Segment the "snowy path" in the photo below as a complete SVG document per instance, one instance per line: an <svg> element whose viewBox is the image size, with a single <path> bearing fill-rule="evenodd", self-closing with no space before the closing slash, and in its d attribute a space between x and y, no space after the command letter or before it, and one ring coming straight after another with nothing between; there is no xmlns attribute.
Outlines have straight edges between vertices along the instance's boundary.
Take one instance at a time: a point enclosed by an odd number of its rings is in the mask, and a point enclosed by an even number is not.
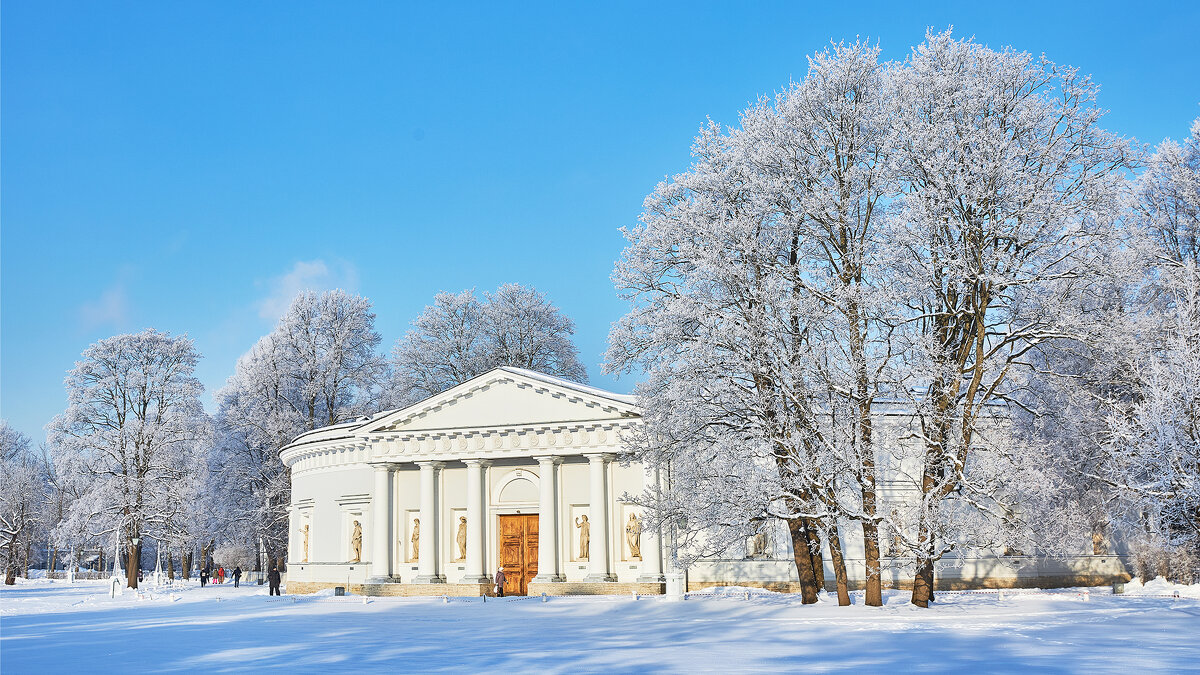
<svg viewBox="0 0 1200 675"><path fill-rule="evenodd" d="M765 594L666 602L659 598L563 598L498 601L384 598L363 605L361 598L297 597L269 598L263 586L190 588L137 602L130 595L109 599L104 582L63 583L41 581L0 589L0 669L5 673L116 672L135 662L139 671L160 672L284 669L300 672L358 671L637 672L853 671L1004 672L1034 668L1043 672L1177 672L1200 669L1200 601L1097 595L1086 603L1069 596L950 596L926 612L907 605L904 593L890 594L886 608L801 606L796 597Z"/></svg>

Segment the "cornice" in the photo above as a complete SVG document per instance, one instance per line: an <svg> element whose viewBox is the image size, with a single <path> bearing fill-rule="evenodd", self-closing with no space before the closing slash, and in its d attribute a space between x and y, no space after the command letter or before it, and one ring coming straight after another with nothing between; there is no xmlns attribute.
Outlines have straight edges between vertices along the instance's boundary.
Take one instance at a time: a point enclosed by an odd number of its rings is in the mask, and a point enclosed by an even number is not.
<svg viewBox="0 0 1200 675"><path fill-rule="evenodd" d="M641 422L639 417L598 421L570 422L525 426L507 426L411 431L388 431L368 434L351 439L338 439L284 448L280 459L297 474L324 469L383 463L410 463L432 461L464 461L468 459L488 459L564 455L620 452L622 445L621 436Z"/></svg>

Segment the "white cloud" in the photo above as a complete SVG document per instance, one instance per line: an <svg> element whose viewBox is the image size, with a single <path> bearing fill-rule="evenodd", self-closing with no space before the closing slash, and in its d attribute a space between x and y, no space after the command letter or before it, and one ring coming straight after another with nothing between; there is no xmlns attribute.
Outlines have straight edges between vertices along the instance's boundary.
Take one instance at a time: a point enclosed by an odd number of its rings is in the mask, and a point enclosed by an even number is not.
<svg viewBox="0 0 1200 675"><path fill-rule="evenodd" d="M84 329L89 331L104 325L118 326L125 323L128 317L129 305L127 294L123 283L118 282L104 291L98 299L83 304L79 309L79 319Z"/></svg>
<svg viewBox="0 0 1200 675"><path fill-rule="evenodd" d="M258 311L260 318L275 321L284 314L297 294L303 291L322 291L337 288L353 292L357 284L357 272L353 265L344 261L337 261L330 263L320 259L309 261L297 261L289 271L268 281L269 294L258 302Z"/></svg>

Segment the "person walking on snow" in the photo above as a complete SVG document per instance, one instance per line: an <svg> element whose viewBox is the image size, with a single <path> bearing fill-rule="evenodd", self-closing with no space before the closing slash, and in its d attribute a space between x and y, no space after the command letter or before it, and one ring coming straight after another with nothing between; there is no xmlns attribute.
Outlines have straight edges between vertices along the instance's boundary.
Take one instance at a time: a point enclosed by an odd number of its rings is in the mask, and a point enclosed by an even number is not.
<svg viewBox="0 0 1200 675"><path fill-rule="evenodd" d="M269 586L269 595L273 595L277 596L282 594L280 592L281 576L277 567L272 566L268 576Z"/></svg>
<svg viewBox="0 0 1200 675"><path fill-rule="evenodd" d="M502 564L498 569L495 575L495 591L496 597L505 597L504 589L506 578Z"/></svg>
<svg viewBox="0 0 1200 675"><path fill-rule="evenodd" d="M217 574L217 584L224 584L225 572L223 565L218 567Z"/></svg>
<svg viewBox="0 0 1200 675"><path fill-rule="evenodd" d="M208 581L209 577L209 573L207 568L202 568L200 572L200 582L202 587L206 585Z"/></svg>
<svg viewBox="0 0 1200 675"><path fill-rule="evenodd" d="M236 566L233 571L232 576L235 588L239 587L240 578L242 574L242 569L241 571L240 566Z"/></svg>

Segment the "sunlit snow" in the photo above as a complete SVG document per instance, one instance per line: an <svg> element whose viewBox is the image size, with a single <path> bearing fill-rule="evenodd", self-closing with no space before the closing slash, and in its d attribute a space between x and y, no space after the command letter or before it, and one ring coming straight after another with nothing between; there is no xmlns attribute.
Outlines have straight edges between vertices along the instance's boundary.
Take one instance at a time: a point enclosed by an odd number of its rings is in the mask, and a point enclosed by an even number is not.
<svg viewBox="0 0 1200 675"><path fill-rule="evenodd" d="M1126 596L1113 596L1108 588L1091 588L1086 602L1080 590L941 594L931 610L910 606L907 593L887 592L885 608L837 607L834 601L803 607L796 596L732 589L679 601L629 596L503 599L369 598L324 595L269 597L260 586L184 586L110 598L106 582L19 581L17 586L0 588L0 670L8 672L218 671L281 669L300 672L465 670L478 672L789 671L1009 671L1030 668L1052 672L1178 671L1196 668L1200 660L1200 588L1172 586L1160 581L1129 585Z"/></svg>

